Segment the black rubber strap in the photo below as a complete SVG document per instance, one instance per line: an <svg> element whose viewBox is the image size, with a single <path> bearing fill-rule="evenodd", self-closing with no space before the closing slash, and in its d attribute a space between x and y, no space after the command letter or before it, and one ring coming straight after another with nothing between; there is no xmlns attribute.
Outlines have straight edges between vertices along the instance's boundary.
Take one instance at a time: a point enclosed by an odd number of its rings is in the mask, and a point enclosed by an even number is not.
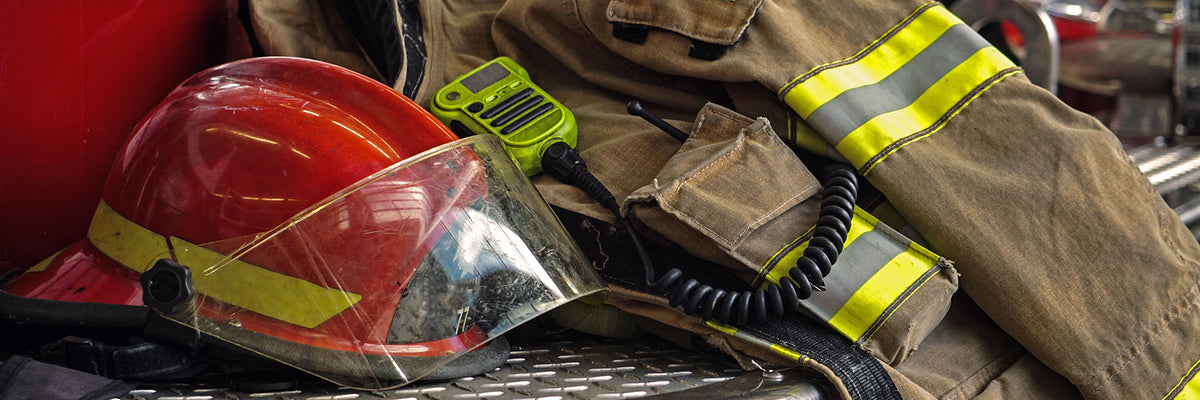
<svg viewBox="0 0 1200 400"><path fill-rule="evenodd" d="M149 342L123 346L114 346L91 340L68 337L64 342L68 367L113 379L146 379L173 380L191 378L211 367L212 360L196 353L172 346Z"/></svg>
<svg viewBox="0 0 1200 400"><path fill-rule="evenodd" d="M878 360L829 327L795 312L790 312L779 318L739 327L745 332L802 354L828 367L840 379L854 399L902 399L895 385ZM631 289L645 292L642 267L625 231L620 227L558 207L552 207L558 216L585 254L596 266L602 276L608 283ZM720 266L694 257L676 248L647 240L644 244L653 262L664 270L674 267L680 268L702 283L717 286L725 290L746 290L750 288Z"/></svg>

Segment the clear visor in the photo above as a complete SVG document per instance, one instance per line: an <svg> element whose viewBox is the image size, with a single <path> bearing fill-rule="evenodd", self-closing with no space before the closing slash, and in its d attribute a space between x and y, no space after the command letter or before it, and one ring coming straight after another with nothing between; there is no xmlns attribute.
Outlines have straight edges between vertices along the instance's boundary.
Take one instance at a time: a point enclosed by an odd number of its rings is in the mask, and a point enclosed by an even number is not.
<svg viewBox="0 0 1200 400"><path fill-rule="evenodd" d="M454 358L559 305L603 289L603 283L542 198L492 135L478 135L435 148L377 173L302 212L275 229L255 236L196 246L173 238L174 260L191 268L197 297L189 308L166 317L242 348L345 386L374 389L395 387L417 379Z"/></svg>

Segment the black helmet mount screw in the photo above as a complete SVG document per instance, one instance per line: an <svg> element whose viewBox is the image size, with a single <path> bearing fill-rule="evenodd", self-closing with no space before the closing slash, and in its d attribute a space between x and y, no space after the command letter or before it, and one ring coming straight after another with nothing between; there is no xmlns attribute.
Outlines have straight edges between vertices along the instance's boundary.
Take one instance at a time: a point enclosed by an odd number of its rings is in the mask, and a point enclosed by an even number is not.
<svg viewBox="0 0 1200 400"><path fill-rule="evenodd" d="M165 314L174 314L184 310L195 297L195 292L190 269L170 259L159 259L155 265L140 276L140 280L143 290L143 300L144 304Z"/></svg>

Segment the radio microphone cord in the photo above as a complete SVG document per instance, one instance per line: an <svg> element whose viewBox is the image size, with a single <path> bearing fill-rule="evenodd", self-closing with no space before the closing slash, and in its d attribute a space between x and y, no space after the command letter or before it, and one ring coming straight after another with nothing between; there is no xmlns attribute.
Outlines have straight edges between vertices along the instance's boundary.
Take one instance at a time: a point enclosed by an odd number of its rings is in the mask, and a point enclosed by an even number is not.
<svg viewBox="0 0 1200 400"><path fill-rule="evenodd" d="M564 142L551 144L542 155L541 162L544 171L562 182L578 187L587 193L612 213L626 231L644 267L646 286L654 292L666 297L672 307L682 306L685 313L743 326L750 322L767 320L771 316L781 316L788 309L796 310L802 300L810 297L813 291L825 291L823 277L828 275L843 249L850 226L858 188L857 177L849 167L835 163L826 164L818 171L823 188L823 193L818 220L807 247L797 262L778 283L768 282L765 287L749 291L724 290L700 283L695 279L684 279L684 272L674 267L658 279L653 263L632 223L620 213L620 207L615 198L590 172L577 151ZM642 108L639 102L629 102L628 109L631 114L640 116L679 140L684 141L687 135Z"/></svg>

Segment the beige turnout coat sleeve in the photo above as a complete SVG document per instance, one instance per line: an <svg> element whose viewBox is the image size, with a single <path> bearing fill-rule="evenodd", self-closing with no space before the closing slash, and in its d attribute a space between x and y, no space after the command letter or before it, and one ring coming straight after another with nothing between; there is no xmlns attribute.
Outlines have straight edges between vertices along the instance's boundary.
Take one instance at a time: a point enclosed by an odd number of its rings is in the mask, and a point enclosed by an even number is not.
<svg viewBox="0 0 1200 400"><path fill-rule="evenodd" d="M1129 160L1111 133L1093 118L1072 109L1033 84L937 3L921 1L747 1L661 2L626 0L514 0L510 1L446 0L420 2L427 54L426 74L415 100L425 105L437 88L497 55L508 55L527 68L535 80L575 112L580 126L579 149L593 171L620 200L650 186L680 148L680 143L623 110L626 101L638 99L672 124L692 132L706 104L717 103L752 120L762 116L782 140L846 160L880 191L934 252L954 261L960 287L944 318L925 321L932 326L907 356L882 360L905 398L1187 399L1200 382L1191 383L1200 354L1200 246ZM648 234L674 239L691 253L737 269L744 267L735 255L710 244L713 238L627 206ZM329 53L366 73L374 73L359 49L323 28L307 39L329 38L308 50L296 45L315 42L291 38L274 47L279 54L315 57ZM581 193L543 177L535 180L548 202L597 218L611 218ZM286 32L298 22L279 17L280 9L252 1L258 38ZM294 1L314 7L307 20L332 24L321 0ZM646 32L641 44L614 36L615 25ZM709 52L690 57L697 45Z"/></svg>

